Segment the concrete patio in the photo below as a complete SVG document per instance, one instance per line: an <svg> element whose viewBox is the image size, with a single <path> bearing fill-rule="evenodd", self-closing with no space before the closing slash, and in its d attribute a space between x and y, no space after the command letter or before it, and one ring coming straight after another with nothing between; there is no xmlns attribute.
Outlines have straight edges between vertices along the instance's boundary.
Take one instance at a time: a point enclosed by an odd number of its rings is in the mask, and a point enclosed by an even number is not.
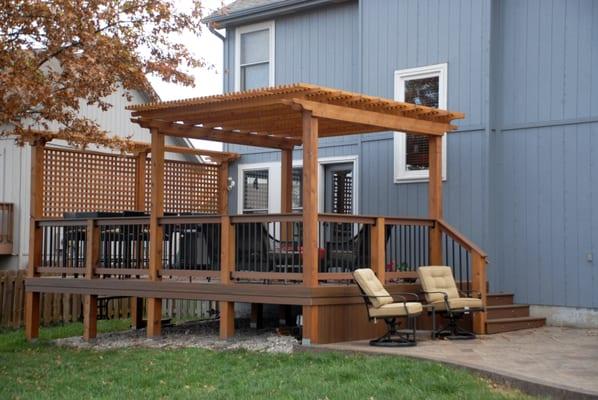
<svg viewBox="0 0 598 400"><path fill-rule="evenodd" d="M386 348L369 346L368 341L357 341L315 346L319 349L405 356L431 360L467 368L500 383L507 383L528 393L555 398L598 398L598 329L579 329L552 327L544 327L537 329L533 329L485 336L469 341L460 341L430 340L428 336L421 338L416 347L408 348Z"/></svg>

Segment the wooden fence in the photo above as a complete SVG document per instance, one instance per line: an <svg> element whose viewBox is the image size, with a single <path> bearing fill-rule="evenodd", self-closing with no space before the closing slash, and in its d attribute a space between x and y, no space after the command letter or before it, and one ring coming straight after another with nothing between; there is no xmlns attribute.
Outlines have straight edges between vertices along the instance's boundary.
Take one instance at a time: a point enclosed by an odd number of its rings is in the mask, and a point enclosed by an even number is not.
<svg viewBox="0 0 598 400"><path fill-rule="evenodd" d="M24 283L26 276L26 270L17 271L0 271L0 328L18 328L22 326L24 321ZM83 319L82 309L83 296L76 294L54 293L42 293L41 298L41 323L46 326L57 323L80 321ZM175 300L167 299L163 308L163 317L178 320L203 319L210 318L215 305L209 301ZM128 298L120 298L108 301L107 318L112 319L126 319L130 317L130 302Z"/></svg>

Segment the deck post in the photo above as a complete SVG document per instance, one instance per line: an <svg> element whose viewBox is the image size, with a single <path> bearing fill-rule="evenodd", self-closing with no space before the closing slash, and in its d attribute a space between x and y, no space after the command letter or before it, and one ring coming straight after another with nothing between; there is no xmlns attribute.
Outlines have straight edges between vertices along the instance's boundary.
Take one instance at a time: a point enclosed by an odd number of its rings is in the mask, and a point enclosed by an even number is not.
<svg viewBox="0 0 598 400"><path fill-rule="evenodd" d="M220 283L224 285L231 285L231 274L234 270L235 256L235 231L228 215L221 216L221 254L220 258L221 262L220 269ZM235 319L234 302L228 301L219 301L220 323L220 329L219 334L221 339L226 339L233 336L235 327L234 324Z"/></svg>
<svg viewBox="0 0 598 400"><path fill-rule="evenodd" d="M479 293L484 307L487 303L487 288L486 281L487 283L486 266L486 259L476 252L472 250L471 254L472 282L472 290ZM486 320L487 316L485 311L483 312L478 312L473 314L473 329L476 334L486 334Z"/></svg>
<svg viewBox="0 0 598 400"><path fill-rule="evenodd" d="M151 281L159 281L161 278L160 273L162 265L163 241L163 231L158 219L163 216L164 208L164 169L165 137L156 129L151 129L151 166L152 164L151 179L152 184L151 193L150 241L149 252L149 277ZM161 324L162 302L162 298L148 298L147 303L147 337L154 337L160 336L161 332Z"/></svg>
<svg viewBox="0 0 598 400"><path fill-rule="evenodd" d="M137 211L145 211L146 205L146 168L147 150L136 153L135 164L135 207ZM136 330L143 328L143 299L136 297L130 297L130 307L131 327ZM138 242L136 250L138 257L143 253L143 242L139 241Z"/></svg>
<svg viewBox="0 0 598 400"><path fill-rule="evenodd" d="M379 280L384 284L386 280L385 276L385 220L382 216L381 217L376 218L376 224L372 227L371 240L371 263L373 271L375 272Z"/></svg>
<svg viewBox="0 0 598 400"><path fill-rule="evenodd" d="M429 217L434 220L443 219L443 214L442 176L442 136L428 136L429 142ZM430 230L429 253L429 261L430 265L442 265L442 233L439 224L436 222Z"/></svg>
<svg viewBox="0 0 598 400"><path fill-rule="evenodd" d="M45 142L39 138L36 142L31 145L31 186L30 209L30 220L29 255L27 276L30 278L40 276L36 268L41 265L42 247L42 230L38 225L36 220L43 216L43 182L44 160L44 148ZM27 291L25 297L25 330L26 338L30 341L38 338L39 334L40 318L40 293Z"/></svg>
<svg viewBox="0 0 598 400"><path fill-rule="evenodd" d="M99 229L94 220L89 220L86 229L86 254L85 279L90 280L94 279L95 275L95 269L100 257L99 250L100 241L99 234ZM84 340L89 340L95 338L97 333L97 295L89 294L85 294L84 299L83 317L84 319L84 329L83 336Z"/></svg>
<svg viewBox="0 0 598 400"><path fill-rule="evenodd" d="M318 283L318 180L318 119L313 117L311 111L303 111L302 119L303 129L303 284L308 287L316 287ZM318 306L303 306L303 343L307 345L318 343Z"/></svg>

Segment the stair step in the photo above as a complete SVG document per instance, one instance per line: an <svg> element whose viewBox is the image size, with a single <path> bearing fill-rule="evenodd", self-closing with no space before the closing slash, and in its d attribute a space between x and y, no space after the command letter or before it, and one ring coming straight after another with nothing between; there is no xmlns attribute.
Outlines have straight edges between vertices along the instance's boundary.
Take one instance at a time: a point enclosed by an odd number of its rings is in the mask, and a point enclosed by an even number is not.
<svg viewBox="0 0 598 400"><path fill-rule="evenodd" d="M511 331L525 329L536 328L541 327L545 325L545 318L523 317L519 317L517 318L509 318L491 319L487 319L486 324L486 329L488 334L498 333Z"/></svg>
<svg viewBox="0 0 598 400"><path fill-rule="evenodd" d="M511 293L491 293L487 295L487 306L505 305L509 305L513 304L513 299L514 295Z"/></svg>
<svg viewBox="0 0 598 400"><path fill-rule="evenodd" d="M529 317L529 305L521 304L510 304L506 305L487 306L487 319L501 319L508 318L525 317Z"/></svg>

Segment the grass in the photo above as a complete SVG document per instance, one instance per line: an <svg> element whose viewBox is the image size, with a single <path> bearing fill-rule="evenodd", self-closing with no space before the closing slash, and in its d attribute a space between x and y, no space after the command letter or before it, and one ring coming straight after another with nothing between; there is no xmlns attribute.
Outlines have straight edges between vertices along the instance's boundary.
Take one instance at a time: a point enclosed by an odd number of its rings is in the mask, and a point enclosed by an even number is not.
<svg viewBox="0 0 598 400"><path fill-rule="evenodd" d="M25 342L22 330L0 332L0 399L44 399L119 398L260 399L264 398L287 399L511 399L527 398L517 392L493 389L487 382L464 371L445 367L439 364L396 357L373 357L332 353L297 353L293 355L253 353L243 351L219 352L197 349L160 350L135 348L109 351L75 350L53 346L49 339L80 335L83 326L77 323L42 329L40 340L32 344ZM98 329L105 332L127 328L127 321L100 321Z"/></svg>

